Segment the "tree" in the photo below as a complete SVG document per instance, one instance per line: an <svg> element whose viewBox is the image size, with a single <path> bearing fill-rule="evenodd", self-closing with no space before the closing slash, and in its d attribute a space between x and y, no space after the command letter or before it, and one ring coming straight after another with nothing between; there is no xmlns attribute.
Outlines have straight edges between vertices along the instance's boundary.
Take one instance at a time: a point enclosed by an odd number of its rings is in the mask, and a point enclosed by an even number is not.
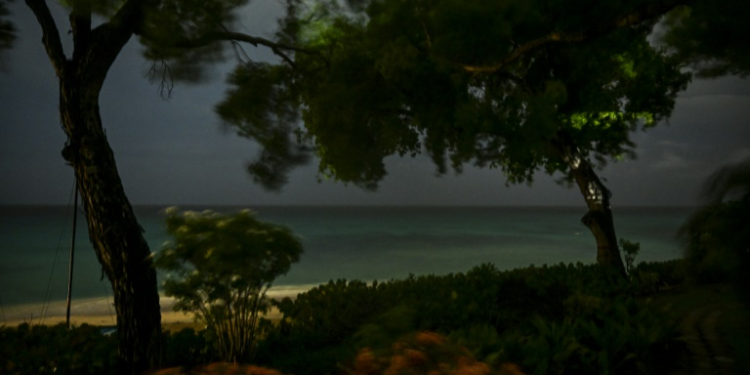
<svg viewBox="0 0 750 375"><path fill-rule="evenodd" d="M684 223L679 232L685 251L685 256L691 276L703 281L719 281L728 279L735 282L746 301L750 301L750 295L746 287L750 279L746 270L750 263L750 216L750 158L741 162L722 166L706 180L702 194L704 205ZM671 52L699 75L706 78L717 78L728 74L746 78L750 72L750 52L744 37L750 30L750 25L746 21L750 6L747 2L732 0L710 1L698 0L692 4L668 15L663 26L664 30L659 41L669 47Z"/></svg>
<svg viewBox="0 0 750 375"><path fill-rule="evenodd" d="M646 40L657 18L685 2L677 0L624 2L576 0L552 2L459 0L349 1L344 5L337 1L318 2L316 8L297 8L296 22L288 22L281 37L304 48L320 50L325 59L299 54L290 66L256 64L239 66L230 81L235 87L217 110L224 119L238 128L240 134L256 139L267 147L250 169L258 181L273 189L284 182L284 173L296 164L296 152L280 139L289 126L274 126L273 120L299 109L305 126L292 130L300 141L312 146L320 159L319 171L323 176L373 189L386 174L383 158L394 154L415 156L426 149L441 174L451 166L458 172L466 164L501 169L509 183L531 183L534 172L562 173L565 180L578 186L589 210L582 220L596 239L598 263L625 275L610 206L610 192L595 171L609 160L634 155L629 133L651 127L671 114L676 94L687 86L690 76L680 71L679 61ZM254 100L260 91L266 96L265 103Z"/></svg>
<svg viewBox="0 0 750 375"><path fill-rule="evenodd" d="M747 47L746 36L750 31L750 26L747 22L746 15L750 13L750 4L744 1L732 0L709 1L703 0L696 0L688 7L683 7L667 16L663 25L664 31L660 37L661 42L669 46L672 52L682 61L689 66L701 77L712 78L727 75L737 75L741 77L746 77L750 71L750 51Z"/></svg>
<svg viewBox="0 0 750 375"><path fill-rule="evenodd" d="M110 68L125 44L136 34L147 48L144 56L154 62L153 76L169 86L171 79L201 80L201 67L221 59L228 42L264 46L285 57L284 51L294 51L291 47L241 33L231 31L236 12L247 0L212 0L188 2L175 0L61 0L68 11L73 49L71 56L66 56L56 22L44 0L25 0L27 5L35 15L43 33L42 43L59 80L61 124L68 138L62 153L66 161L73 167L87 220L89 236L99 261L112 285L117 316L119 355L124 373L139 373L158 364L161 352L160 313L155 271L152 266L149 249L122 185L111 149L104 132L98 106L99 94Z"/></svg>
<svg viewBox="0 0 750 375"><path fill-rule="evenodd" d="M208 211L201 213L189 211L178 214L176 209L167 209L167 231L175 239L156 255L155 263L158 268L177 274L178 278L169 277L164 282L165 293L176 298L175 309L195 313L198 318L204 321L214 337L219 355L224 361L238 362L250 360L258 337L259 313L266 311L270 303L265 295L275 278L288 272L292 263L297 262L302 251L302 245L287 228L259 221L247 210L234 215L224 215Z"/></svg>

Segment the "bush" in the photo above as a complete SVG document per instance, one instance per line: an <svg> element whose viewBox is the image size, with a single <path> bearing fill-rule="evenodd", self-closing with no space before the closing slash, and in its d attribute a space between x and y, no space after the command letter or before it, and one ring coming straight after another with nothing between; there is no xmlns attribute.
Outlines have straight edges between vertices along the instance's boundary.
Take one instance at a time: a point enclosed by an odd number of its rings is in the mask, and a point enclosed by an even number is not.
<svg viewBox="0 0 750 375"><path fill-rule="evenodd" d="M0 373L12 375L45 374L114 374L117 363L117 346L116 335L106 336L102 335L99 328L85 324L68 330L65 324L59 324L54 326L32 325L24 323L15 328L0 327Z"/></svg>
<svg viewBox="0 0 750 375"><path fill-rule="evenodd" d="M164 332L164 357L162 365L166 367L173 366L183 366L192 367L201 364L207 364L218 360L219 358L215 348L206 337L208 331L204 330L197 332L191 328L186 328L176 333Z"/></svg>
<svg viewBox="0 0 750 375"><path fill-rule="evenodd" d="M750 210L750 198L745 200L721 203L705 207L692 215L679 232L683 240L685 251L685 258L689 276L695 281L701 283L724 282L739 282L747 274L746 269L750 264L750 219L747 214Z"/></svg>
<svg viewBox="0 0 750 375"><path fill-rule="evenodd" d="M498 333L492 326L476 326L452 332L449 337L452 342L465 347L478 359L488 364L493 368L499 368L505 363L519 363L524 372L536 374L637 374L653 373L660 361L669 360L663 356L675 342L677 329L664 314L649 305L643 305L628 297L611 300L575 294L566 301L567 316L560 320L546 319L536 315L531 317L528 325Z"/></svg>
<svg viewBox="0 0 750 375"><path fill-rule="evenodd" d="M444 336L431 332L423 331L400 339L387 348L364 348L359 351L352 366L347 373L353 375L370 375L389 374L398 375L421 374L466 374L487 375L493 372L487 364L475 360L467 350L451 343Z"/></svg>
<svg viewBox="0 0 750 375"><path fill-rule="evenodd" d="M538 350L559 351L558 359L548 358L549 367L580 362L577 368L592 369L617 369L615 362L634 352L668 339L671 331L661 330L669 325L654 322L660 315L654 311L654 319L632 302L624 302L623 298L641 293L648 288L655 290L676 280L678 262L640 263L633 272L634 280L652 280L632 283L595 265L576 264L534 267L501 272L488 263L463 273L440 276L411 276L405 279L369 284L359 281L338 280L315 288L298 296L296 300L286 299L277 304L284 318L277 326L270 328L265 339L259 344L258 357L264 365L297 375L335 373L341 363L349 363L360 348L384 346L416 332L429 331L447 335L460 346L467 347L477 358L497 366L505 361L524 363L527 367L539 360L533 348L542 348L541 330L546 327L562 337L556 346ZM608 350L607 363L584 366L584 359L564 360L566 340L572 340L591 351ZM602 349L598 338L611 336L627 342L626 349ZM598 321L596 326L585 326L584 321ZM637 366L627 360L627 369Z"/></svg>
<svg viewBox="0 0 750 375"><path fill-rule="evenodd" d="M244 365L233 363L218 362L207 365L190 367L185 367L183 366L164 369L147 373L150 375L282 375L281 373L275 370L249 365Z"/></svg>
<svg viewBox="0 0 750 375"><path fill-rule="evenodd" d="M175 241L166 243L163 250L156 255L154 263L160 269L175 273L179 277L173 278L170 273L164 283L165 295L176 297L175 309L194 313L207 324L208 337L215 344L219 357L227 361L248 361L252 355L258 335L260 313L269 308L266 293L275 278L288 272L292 263L298 261L303 246L286 228L258 221L249 210L229 216L207 211L200 213L189 211L178 214L176 209L167 209L167 231Z"/></svg>

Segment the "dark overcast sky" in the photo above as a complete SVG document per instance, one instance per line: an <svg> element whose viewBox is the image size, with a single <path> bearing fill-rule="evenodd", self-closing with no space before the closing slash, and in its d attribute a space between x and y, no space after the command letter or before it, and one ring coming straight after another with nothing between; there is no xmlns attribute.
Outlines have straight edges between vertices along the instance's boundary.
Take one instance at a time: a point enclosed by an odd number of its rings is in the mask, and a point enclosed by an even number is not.
<svg viewBox="0 0 750 375"><path fill-rule="evenodd" d="M220 121L211 108L222 99L226 87L223 76L232 64L218 66L213 81L197 86L176 85L172 99L165 101L159 97L157 87L143 78L149 66L140 56L137 40L133 39L121 54L110 72L101 96L101 114L127 194L133 204L230 205L312 205L335 204L358 205L549 205L584 206L578 190L557 185L552 177L539 173L533 186L504 187L505 179L499 171L467 168L463 174L436 177L434 168L426 155L416 159L388 159L389 173L378 191L373 193L331 182L318 183L315 176L316 165L294 171L290 182L281 193L268 193L252 183L243 166L255 156L258 148L247 140L221 130ZM613 206L675 206L696 205L701 182L720 165L750 157L750 82L736 77L709 81L695 80L679 98L670 123L632 136L637 145L638 159L609 165L601 172L613 194ZM67 204L73 181L72 170L62 161L60 151L66 139L59 122L56 78L41 44L41 32L30 11L20 0L11 4L12 18L19 31L15 49L5 54L7 71L0 78L0 204ZM270 36L279 4L273 0L260 0L248 7L242 20L244 31L255 35ZM68 30L64 11L51 1L63 37ZM249 47L250 52L261 58L272 58L268 51Z"/></svg>

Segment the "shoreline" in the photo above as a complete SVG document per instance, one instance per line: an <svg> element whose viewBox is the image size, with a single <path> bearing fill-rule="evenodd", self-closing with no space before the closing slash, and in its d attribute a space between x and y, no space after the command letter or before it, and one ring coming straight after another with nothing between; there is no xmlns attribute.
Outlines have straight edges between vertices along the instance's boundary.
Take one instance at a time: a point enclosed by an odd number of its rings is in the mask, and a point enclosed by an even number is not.
<svg viewBox="0 0 750 375"><path fill-rule="evenodd" d="M45 313L42 317L42 304L29 304L4 307L0 327L16 327L23 324L52 326L66 322L66 301L55 301L48 304ZM78 326L85 324L97 326L116 326L116 313L110 298L92 298L81 300L74 300L71 305L71 314L70 319L71 325ZM174 298L160 295L161 327L172 331L184 328L202 329L192 313L186 313L173 310ZM277 320L281 318L280 312L274 307L263 316L271 320ZM298 293L275 293L269 298L278 299L286 297L295 298Z"/></svg>

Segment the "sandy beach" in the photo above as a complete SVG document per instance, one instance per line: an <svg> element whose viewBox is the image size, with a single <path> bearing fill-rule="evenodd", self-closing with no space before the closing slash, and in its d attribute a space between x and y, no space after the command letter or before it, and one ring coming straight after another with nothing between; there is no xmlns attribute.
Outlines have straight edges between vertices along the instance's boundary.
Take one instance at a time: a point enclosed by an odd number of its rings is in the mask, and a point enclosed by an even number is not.
<svg viewBox="0 0 750 375"><path fill-rule="evenodd" d="M34 304L3 307L0 324L11 327L26 323L33 324L54 325L66 322L66 301L54 301L44 308L41 304ZM116 326L116 314L111 298L93 298L95 299L75 300L71 303L71 325L87 324L101 326ZM160 300L162 324L164 329L177 330L186 327L201 328L199 323L195 321L193 314L173 311L174 298L161 296ZM280 319L281 314L274 308L265 315L270 319ZM274 298L282 298L286 295L278 294L270 297Z"/></svg>

